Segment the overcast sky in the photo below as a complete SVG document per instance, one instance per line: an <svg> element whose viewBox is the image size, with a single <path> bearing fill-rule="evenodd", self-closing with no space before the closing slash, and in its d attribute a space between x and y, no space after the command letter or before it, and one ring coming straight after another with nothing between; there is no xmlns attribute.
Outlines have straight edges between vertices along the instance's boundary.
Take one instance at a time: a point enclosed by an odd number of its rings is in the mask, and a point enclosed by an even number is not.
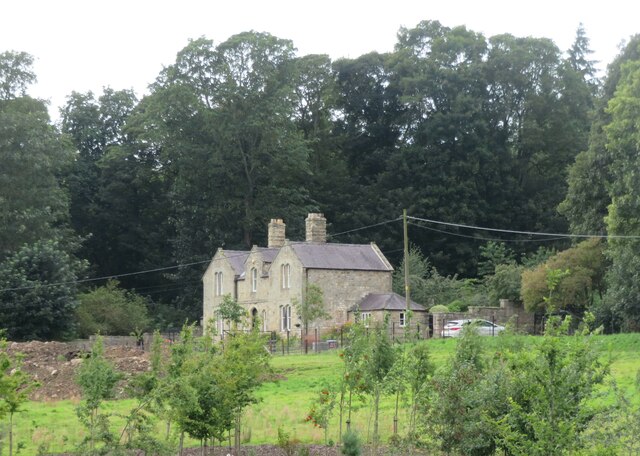
<svg viewBox="0 0 640 456"><path fill-rule="evenodd" d="M600 69L604 69L617 53L619 44L640 30L640 3L636 0L552 0L523 1L513 0L415 0L368 1L352 0L235 0L185 0L169 2L161 0L6 0L0 9L0 52L7 50L26 51L34 56L38 83L29 93L51 102L52 116L57 117L57 109L72 91L100 93L104 85L117 89L133 88L140 97L163 67L172 63L177 52L187 44L189 38L205 36L219 43L236 33L250 30L263 31L292 40L299 54L324 53L334 58L355 57L374 50L384 52L392 50L400 27L412 27L422 20L438 20L445 26L463 25L488 37L499 33L550 38L564 51L572 44L579 22L583 23Z"/></svg>

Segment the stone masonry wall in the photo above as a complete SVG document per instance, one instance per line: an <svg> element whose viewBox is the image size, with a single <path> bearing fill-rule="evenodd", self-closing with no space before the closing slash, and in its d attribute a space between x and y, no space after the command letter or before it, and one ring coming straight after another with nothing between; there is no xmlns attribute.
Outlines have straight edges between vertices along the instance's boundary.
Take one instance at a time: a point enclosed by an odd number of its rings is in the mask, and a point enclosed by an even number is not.
<svg viewBox="0 0 640 456"><path fill-rule="evenodd" d="M327 270L311 269L306 272L309 282L317 285L322 289L327 312L332 316L331 320L319 323L323 326L329 326L342 325L348 321L347 310L355 305L367 294L373 292L385 293L391 291L391 272L379 271Z"/></svg>
<svg viewBox="0 0 640 456"><path fill-rule="evenodd" d="M534 329L534 314L525 311L522 304L516 304L508 300L500 300L500 307L469 307L468 312L436 313L433 314L433 337L437 338L442 336L443 326L447 321L459 319L469 319L476 318L488 320L503 326L509 323L513 324L515 328L518 332L533 333Z"/></svg>

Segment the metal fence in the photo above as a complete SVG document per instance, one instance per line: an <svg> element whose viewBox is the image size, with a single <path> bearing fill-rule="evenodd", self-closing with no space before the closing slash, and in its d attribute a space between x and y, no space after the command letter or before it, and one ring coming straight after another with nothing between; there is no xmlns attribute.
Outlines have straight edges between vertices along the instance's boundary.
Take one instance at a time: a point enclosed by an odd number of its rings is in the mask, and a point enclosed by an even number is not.
<svg viewBox="0 0 640 456"><path fill-rule="evenodd" d="M274 355L306 354L323 352L343 348L348 342L348 328L342 327L314 327L306 331L299 329L284 331L262 332L269 336L265 347ZM431 334L429 325L421 324L416 324L401 326L396 323L392 323L386 329L375 327L364 328L366 332L373 331L387 331L390 340L394 343L401 343L413 340L429 338ZM221 335L223 339L232 335L231 331L224 331Z"/></svg>

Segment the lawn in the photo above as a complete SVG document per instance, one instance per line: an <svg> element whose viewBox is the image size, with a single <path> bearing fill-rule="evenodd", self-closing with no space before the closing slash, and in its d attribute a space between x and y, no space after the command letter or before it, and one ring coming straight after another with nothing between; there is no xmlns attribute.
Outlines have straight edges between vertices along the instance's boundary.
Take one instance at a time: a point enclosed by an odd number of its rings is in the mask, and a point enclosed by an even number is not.
<svg viewBox="0 0 640 456"><path fill-rule="evenodd" d="M244 414L242 439L244 444L276 443L278 427L283 427L292 437L308 443L324 443L324 432L304 420L318 391L328 383L338 378L342 368L342 362L336 351L318 354L279 356L272 358L272 366L278 380L264 384L258 392L260 401ZM53 402L31 402L16 417L15 441L20 454L33 455L42 452L58 452L69 451L82 438L83 430L76 417L75 408L77 404L71 401ZM611 376L620 388L629 393L633 391L636 374L640 368L640 334L623 334L610 336L597 336L597 342L603 357L612 357ZM436 365L443 365L453 353L456 339L436 339L429 342L432 357ZM384 399L381 405L381 428L383 442L392 434L393 423L394 399L389 397ZM360 404L352 419L353 426L366 436L370 433L370 408L365 404ZM135 400L110 401L106 406L112 413L123 415L135 406ZM329 427L328 438L334 441L338 441L338 420L336 416ZM541 340L538 336L516 336L521 343L534 344ZM499 338L485 340L490 351L498 348ZM124 418L114 418L114 426L122 426ZM401 432L405 421L401 413L399 425ZM602 390L606 392L610 388L607 384ZM640 398L630 394L639 403ZM6 428L2 433L6 438Z"/></svg>

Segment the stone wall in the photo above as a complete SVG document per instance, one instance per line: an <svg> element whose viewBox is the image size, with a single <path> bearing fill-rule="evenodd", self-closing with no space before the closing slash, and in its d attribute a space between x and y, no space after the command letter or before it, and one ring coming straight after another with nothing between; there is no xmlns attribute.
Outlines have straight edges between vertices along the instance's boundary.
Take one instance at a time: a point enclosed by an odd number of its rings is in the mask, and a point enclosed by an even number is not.
<svg viewBox="0 0 640 456"><path fill-rule="evenodd" d="M210 322L215 319L215 310L219 306L223 299L224 295L230 294L233 299L237 299L235 276L235 271L225 256L224 251L219 249L208 268L203 276L203 315L202 326L206 328ZM222 295L216 295L215 290L215 273L223 273Z"/></svg>
<svg viewBox="0 0 640 456"><path fill-rule="evenodd" d="M526 312L522 304L517 304L505 299L501 299L499 307L469 307L468 312L433 313L433 337L442 337L443 328L444 324L448 321L459 319L471 319L476 318L488 320L503 326L509 323L519 332L532 334L534 332L535 314Z"/></svg>
<svg viewBox="0 0 640 456"><path fill-rule="evenodd" d="M325 307L332 318L327 321L321 322L321 325L341 325L348 321L348 310L360 302L364 296L372 292L382 293L391 292L392 272L384 271L333 270L309 269L306 274L309 283L317 284L323 291Z"/></svg>

